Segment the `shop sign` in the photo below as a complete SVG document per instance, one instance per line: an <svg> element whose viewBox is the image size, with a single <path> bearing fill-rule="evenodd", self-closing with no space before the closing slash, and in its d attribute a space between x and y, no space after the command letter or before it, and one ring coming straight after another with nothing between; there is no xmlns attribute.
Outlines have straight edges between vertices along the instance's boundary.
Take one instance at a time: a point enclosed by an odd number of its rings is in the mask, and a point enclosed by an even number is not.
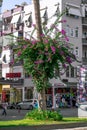
<svg viewBox="0 0 87 130"><path fill-rule="evenodd" d="M6 73L6 78L20 78L21 77L21 73L20 72L18 73Z"/></svg>

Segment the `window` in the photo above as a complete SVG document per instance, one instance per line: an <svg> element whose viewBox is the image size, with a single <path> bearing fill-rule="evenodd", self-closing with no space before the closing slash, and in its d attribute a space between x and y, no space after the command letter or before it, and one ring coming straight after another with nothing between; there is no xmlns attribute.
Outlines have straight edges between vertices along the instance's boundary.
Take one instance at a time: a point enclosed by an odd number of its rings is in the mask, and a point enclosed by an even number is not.
<svg viewBox="0 0 87 130"><path fill-rule="evenodd" d="M68 36L69 36L70 29L68 24L66 28L65 29L67 37Z"/></svg>
<svg viewBox="0 0 87 130"><path fill-rule="evenodd" d="M74 50L75 49L71 48L71 53L74 54Z"/></svg>
<svg viewBox="0 0 87 130"><path fill-rule="evenodd" d="M25 78L29 78L31 76L27 73L25 73Z"/></svg>
<svg viewBox="0 0 87 130"><path fill-rule="evenodd" d="M74 67L71 67L71 77L74 77Z"/></svg>
<svg viewBox="0 0 87 130"><path fill-rule="evenodd" d="M69 66L67 66L66 71L66 77L69 77Z"/></svg>
<svg viewBox="0 0 87 130"><path fill-rule="evenodd" d="M69 15L69 9L70 8L66 7L66 15Z"/></svg>
<svg viewBox="0 0 87 130"><path fill-rule="evenodd" d="M14 54L14 59L17 59L18 55L16 54Z"/></svg>
<svg viewBox="0 0 87 130"><path fill-rule="evenodd" d="M79 49L80 48L76 47L75 52L76 57L79 57Z"/></svg>
<svg viewBox="0 0 87 130"><path fill-rule="evenodd" d="M77 67L75 67L74 70L74 77L77 77Z"/></svg>
<svg viewBox="0 0 87 130"><path fill-rule="evenodd" d="M76 77L77 73L77 72L76 68L67 66L66 73L66 77L71 77L72 78Z"/></svg>
<svg viewBox="0 0 87 130"><path fill-rule="evenodd" d="M78 26L75 30L75 37L78 37Z"/></svg>
<svg viewBox="0 0 87 130"><path fill-rule="evenodd" d="M73 37L74 37L74 29L72 27L70 30L70 36Z"/></svg>
<svg viewBox="0 0 87 130"><path fill-rule="evenodd" d="M59 70L55 70L55 76L59 76L59 72L60 74Z"/></svg>

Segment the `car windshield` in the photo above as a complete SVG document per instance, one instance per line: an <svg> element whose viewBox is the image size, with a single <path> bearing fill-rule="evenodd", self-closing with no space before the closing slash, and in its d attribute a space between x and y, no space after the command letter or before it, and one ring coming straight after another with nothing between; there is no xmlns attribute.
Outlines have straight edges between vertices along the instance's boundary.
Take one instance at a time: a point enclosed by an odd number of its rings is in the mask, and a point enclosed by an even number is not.
<svg viewBox="0 0 87 130"><path fill-rule="evenodd" d="M26 102L31 102L29 103L33 102L33 100L29 100Z"/></svg>

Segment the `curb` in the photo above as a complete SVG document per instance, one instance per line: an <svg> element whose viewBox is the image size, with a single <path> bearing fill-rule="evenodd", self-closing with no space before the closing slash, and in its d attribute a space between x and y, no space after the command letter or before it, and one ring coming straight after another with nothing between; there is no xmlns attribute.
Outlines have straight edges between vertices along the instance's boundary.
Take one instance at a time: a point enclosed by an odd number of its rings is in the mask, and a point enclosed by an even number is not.
<svg viewBox="0 0 87 130"><path fill-rule="evenodd" d="M81 123L77 122L79 123L74 123L64 124L60 124L48 125L34 126L16 126L4 127L0 127L0 130L87 130L87 123Z"/></svg>

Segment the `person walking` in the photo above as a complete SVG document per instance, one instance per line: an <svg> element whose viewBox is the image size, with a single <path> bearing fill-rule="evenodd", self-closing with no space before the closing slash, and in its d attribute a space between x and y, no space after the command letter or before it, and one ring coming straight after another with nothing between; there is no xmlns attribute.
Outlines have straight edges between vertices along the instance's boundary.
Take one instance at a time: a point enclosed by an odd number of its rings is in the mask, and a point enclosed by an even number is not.
<svg viewBox="0 0 87 130"><path fill-rule="evenodd" d="M7 111L7 104L5 103L2 104L3 112L2 110L2 115L6 115L5 116L7 115L6 109Z"/></svg>

